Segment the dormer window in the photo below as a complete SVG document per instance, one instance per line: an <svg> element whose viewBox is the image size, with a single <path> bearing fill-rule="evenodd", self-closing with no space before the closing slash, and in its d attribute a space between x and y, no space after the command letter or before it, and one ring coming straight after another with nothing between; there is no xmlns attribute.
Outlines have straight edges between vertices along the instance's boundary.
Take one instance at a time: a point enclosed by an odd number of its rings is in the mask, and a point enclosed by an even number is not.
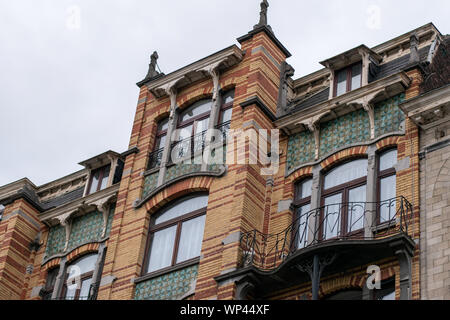
<svg viewBox="0 0 450 320"><path fill-rule="evenodd" d="M357 63L340 70L336 72L335 79L335 83L334 96L337 97L341 95L356 89L360 88L362 84L362 62Z"/></svg>
<svg viewBox="0 0 450 320"><path fill-rule="evenodd" d="M92 171L87 195L90 194L97 192L106 188L108 184L108 180L111 167L112 166L108 165L103 167L102 167Z"/></svg>

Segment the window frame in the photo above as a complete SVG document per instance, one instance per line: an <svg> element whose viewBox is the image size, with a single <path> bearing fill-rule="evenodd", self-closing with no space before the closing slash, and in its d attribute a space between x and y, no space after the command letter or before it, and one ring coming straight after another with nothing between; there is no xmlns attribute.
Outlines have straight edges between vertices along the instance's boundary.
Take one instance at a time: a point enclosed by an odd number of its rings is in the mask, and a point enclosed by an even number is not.
<svg viewBox="0 0 450 320"><path fill-rule="evenodd" d="M344 71L347 73L346 82L346 91L340 95L338 96L340 96L349 92L357 89L362 87L363 80L362 77L362 61L360 61L335 71L334 72L334 79L333 98L338 97L337 93L338 75L339 73ZM352 72L352 68L357 65L361 65L361 74L360 72L361 78L360 85L358 88L352 89L352 81L351 81L353 76Z"/></svg>
<svg viewBox="0 0 450 320"><path fill-rule="evenodd" d="M365 176L325 190L325 179L328 173L337 168L351 162L363 159L368 159L365 157L356 157L358 158L353 158L340 162L322 174L321 175L321 186L320 205L322 208L319 215L320 227L318 231L320 240L329 240L336 239L336 237L327 239L324 238L323 230L324 226L324 215L325 199L333 195L341 194L341 203L340 230L338 230L338 237L343 237L359 235L364 233L364 228L357 230L348 232L348 224L349 208L348 204L349 198L349 192L354 189L367 185L368 171Z"/></svg>
<svg viewBox="0 0 450 320"><path fill-rule="evenodd" d="M221 100L220 113L218 121L218 125L220 126L223 125L228 122L231 122L231 120L226 122L223 121L223 116L225 112L226 111L233 108L234 102L234 89L233 89L223 92L220 96ZM233 92L233 99L231 102L225 103L223 97L232 92Z"/></svg>
<svg viewBox="0 0 450 320"><path fill-rule="evenodd" d="M71 266L76 264L77 263L81 260L91 255L96 255L98 260L98 254L100 253L96 252L98 253L89 253L81 256L76 259L70 264L68 266L64 272L65 273L64 277L64 281L61 293L62 300L66 300L67 289L67 282L69 278L70 273L68 271ZM88 279L92 279L91 285L90 285L89 289L88 294L90 294L90 290L93 283L93 277L95 270L95 264L93 270L80 275L80 284L82 285L83 282ZM81 286L80 287L76 289L75 294L72 300L80 300Z"/></svg>
<svg viewBox="0 0 450 320"><path fill-rule="evenodd" d="M304 198L300 198L302 193L303 186L305 182L311 180L313 183L313 176L307 176L297 181L294 185L294 197L293 206L295 210L293 217L295 223L294 230L298 230L300 226L299 227L300 217L298 212L300 208L307 205L311 205L312 195L313 191L311 189L311 195ZM292 246L299 250L305 247L298 247L298 238L296 242L295 239L291 239L292 243L291 246ZM308 229L308 221L306 221L306 229ZM305 240L308 241L307 237ZM308 234L305 235L308 236Z"/></svg>
<svg viewBox="0 0 450 320"><path fill-rule="evenodd" d="M94 193L98 192L107 188L107 186L102 190L101 188L102 183L105 176L106 168L110 168L107 170L108 176L106 177L107 181L107 185L108 185L109 179L110 178L111 164L108 164L97 168L93 170L91 170L88 187L86 192L86 196ZM96 189L91 192L91 189L95 173L97 172L100 171L100 173L98 183Z"/></svg>
<svg viewBox="0 0 450 320"><path fill-rule="evenodd" d="M183 266L191 265L199 262L200 256L184 261L178 263L176 262L178 254L183 223L206 215L207 211L207 207L205 207L185 214L176 218L166 221L157 225L154 224L156 219L161 215L157 214L151 217L149 226L143 266L141 274L142 277L151 277L160 274L164 274L178 269ZM153 235L157 232L173 227L176 226L176 230L171 261L171 265L167 267L150 272L148 272L148 269L150 261L151 248L153 239ZM205 194L200 193L189 197L179 198L178 200L182 199L186 200L198 197ZM163 207L160 211L165 209ZM203 234L202 236L202 243L203 241Z"/></svg>
<svg viewBox="0 0 450 320"><path fill-rule="evenodd" d="M394 150L397 150L397 158L398 160L398 146L392 146L381 150L377 151L377 158L376 171L377 179L376 188L377 190L376 195L378 204L381 204L381 181L386 178L393 176L395 177L397 183L397 173L394 167L390 168L380 171L381 159L382 155ZM395 214L393 219L385 222L381 223L381 206L378 205L376 215L376 224L379 226L385 224L390 224L395 218ZM391 199L386 199L389 200ZM387 200L382 200L385 201Z"/></svg>

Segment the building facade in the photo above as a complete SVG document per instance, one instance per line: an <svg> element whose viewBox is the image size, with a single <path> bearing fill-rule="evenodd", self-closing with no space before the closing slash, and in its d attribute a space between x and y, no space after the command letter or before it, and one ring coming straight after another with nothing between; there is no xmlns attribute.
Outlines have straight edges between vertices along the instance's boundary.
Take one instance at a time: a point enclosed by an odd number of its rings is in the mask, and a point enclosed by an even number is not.
<svg viewBox="0 0 450 320"><path fill-rule="evenodd" d="M140 92L128 151L121 153L109 151L80 163L85 169L42 186L36 186L26 178L0 188L0 299L124 299L147 300L191 299L198 300L267 299L301 300L320 299L450 299L450 234L449 63L449 39L430 23L372 48L361 45L322 62L323 70L295 79L294 70L286 61L291 55L267 23L268 2L262 1L260 21L233 45L167 75L156 71L157 52L152 55L147 77L138 84Z"/></svg>

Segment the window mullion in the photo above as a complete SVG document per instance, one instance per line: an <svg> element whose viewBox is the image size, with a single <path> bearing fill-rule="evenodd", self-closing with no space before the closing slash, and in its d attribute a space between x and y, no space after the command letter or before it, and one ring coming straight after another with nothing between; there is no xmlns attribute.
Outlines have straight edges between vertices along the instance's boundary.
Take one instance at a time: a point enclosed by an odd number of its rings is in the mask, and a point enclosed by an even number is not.
<svg viewBox="0 0 450 320"><path fill-rule="evenodd" d="M181 233L182 225L182 221L179 221L177 225L177 230L175 239L174 248L172 259L172 266L175 266L176 264L177 257L178 253L179 244Z"/></svg>

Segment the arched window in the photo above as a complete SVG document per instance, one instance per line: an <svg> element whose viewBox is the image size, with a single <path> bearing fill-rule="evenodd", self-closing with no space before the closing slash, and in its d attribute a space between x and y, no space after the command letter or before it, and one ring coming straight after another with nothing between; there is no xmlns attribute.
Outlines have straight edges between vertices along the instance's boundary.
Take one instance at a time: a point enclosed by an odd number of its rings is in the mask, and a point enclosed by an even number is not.
<svg viewBox="0 0 450 320"><path fill-rule="evenodd" d="M322 202L323 209L322 216L322 235L323 239L330 239L340 236L344 236L352 232L359 231L364 227L364 214L366 198L366 191L368 159L358 159L341 165L335 168L326 174L323 181ZM347 206L342 204L347 202Z"/></svg>
<svg viewBox="0 0 450 320"><path fill-rule="evenodd" d="M204 194L199 194L182 198L166 207L156 214L151 220L149 241L144 273L150 273L164 269L173 267L182 263L188 263L196 259L200 256L206 215L206 210L208 203L208 195Z"/></svg>
<svg viewBox="0 0 450 320"><path fill-rule="evenodd" d="M379 219L378 223L382 224L383 223L388 222L395 218L396 210L396 204L395 200L396 194L396 172L394 167L397 162L397 149L390 149L380 154L379 158L378 173L378 200L380 204L379 207Z"/></svg>
<svg viewBox="0 0 450 320"><path fill-rule="evenodd" d="M295 185L295 199L293 204L296 208L296 213L295 217L297 225L297 233L294 238L298 249L305 248L308 244L308 214L311 209L312 180L311 178L308 178Z"/></svg>
<svg viewBox="0 0 450 320"><path fill-rule="evenodd" d="M66 280L64 284L63 293L64 299L69 300L89 300L90 288L92 283L92 279L98 257L98 253L83 256L70 265L67 269L66 276Z"/></svg>

